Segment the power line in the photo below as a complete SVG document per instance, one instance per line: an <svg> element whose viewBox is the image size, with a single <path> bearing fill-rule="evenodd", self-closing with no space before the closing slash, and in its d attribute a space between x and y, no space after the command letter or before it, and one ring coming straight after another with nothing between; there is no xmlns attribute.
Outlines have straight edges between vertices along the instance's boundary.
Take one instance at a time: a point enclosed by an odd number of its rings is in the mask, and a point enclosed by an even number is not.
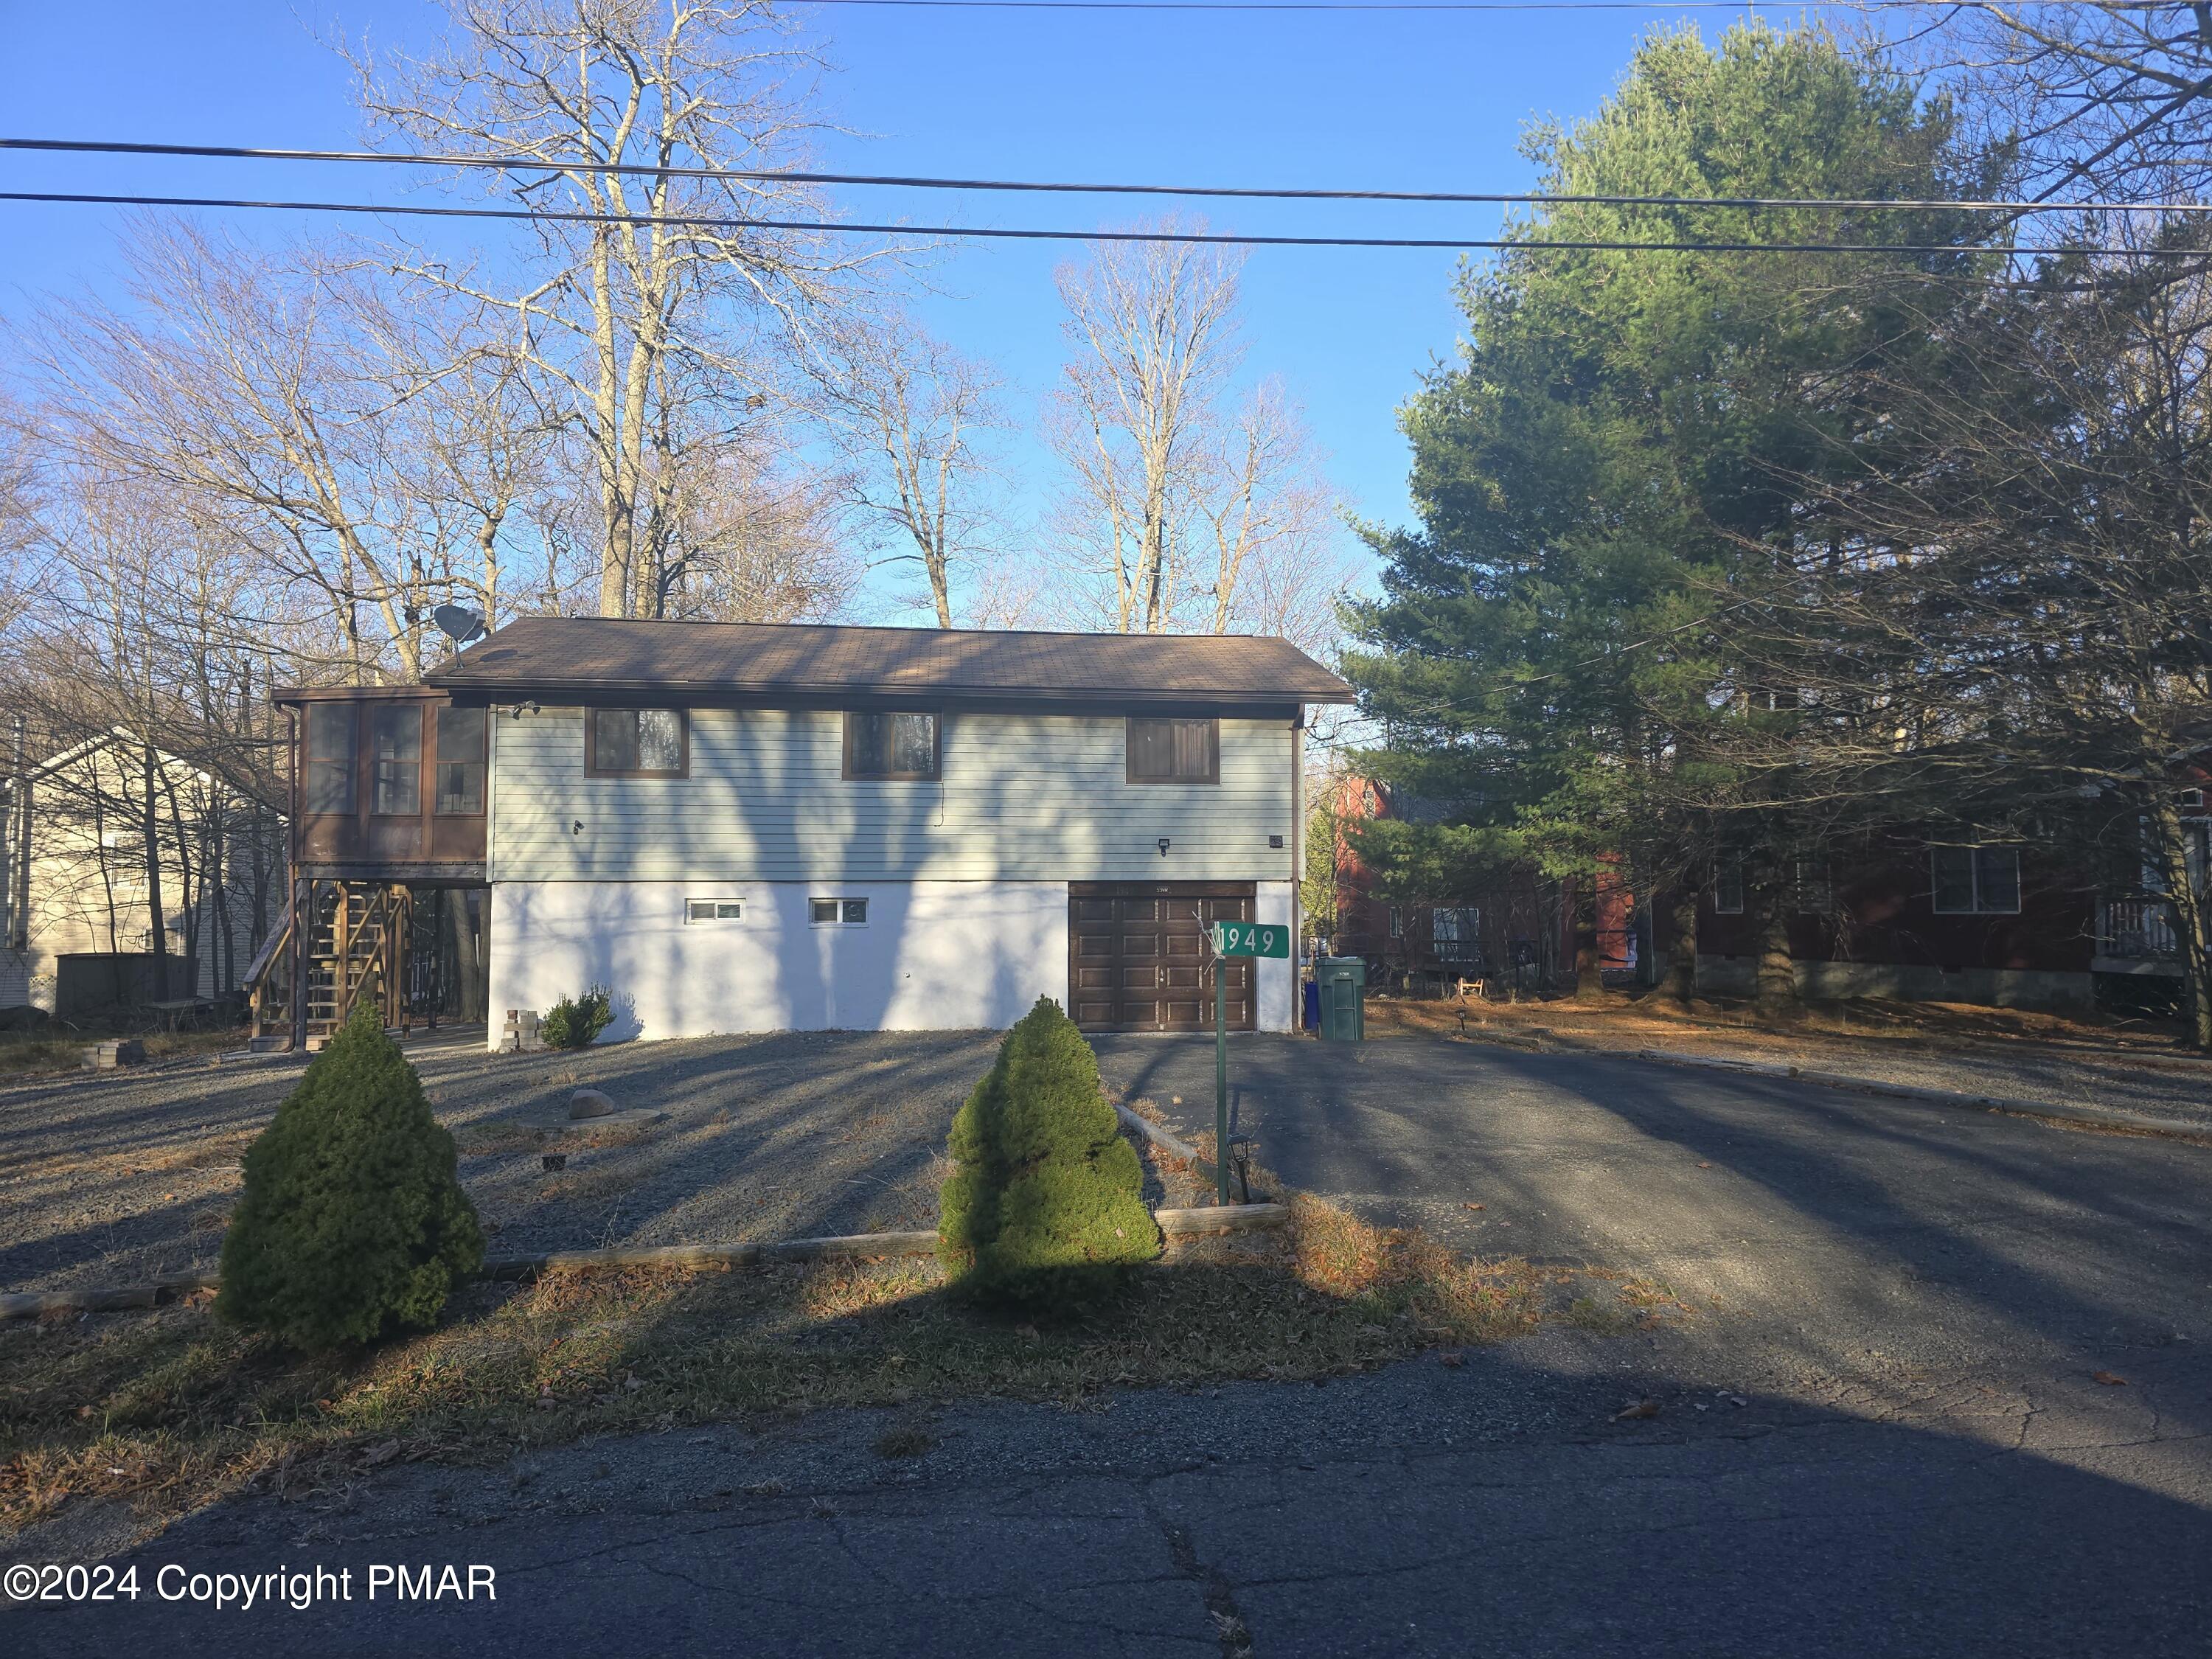
<svg viewBox="0 0 2212 1659"><path fill-rule="evenodd" d="M928 9L1080 11L1328 13L1359 12L1439 13L1722 10L1757 12L1755 0L1375 0L1375 3L1358 3L1358 0L793 0L796 4L890 6ZM1846 9L1864 11L1988 9L1994 0L1790 0L1795 9ZM2113 0L2039 0L2046 5L2113 9Z"/></svg>
<svg viewBox="0 0 2212 1659"><path fill-rule="evenodd" d="M2060 246L1990 246L1960 244L1716 240L1669 241L1601 239L1407 238L1281 235L1156 230L1077 229L897 224L750 218L730 215L659 215L562 210L67 192L0 191L0 201L143 207L253 210L522 222L872 234L931 238L1462 251L1502 250L1621 252L1928 254L1990 252L2027 257L2057 256L2089 251L2120 257L2203 257L2203 251L2185 248L2096 249Z"/></svg>
<svg viewBox="0 0 2212 1659"><path fill-rule="evenodd" d="M1597 205L1734 210L1962 210L2005 214L2150 211L2190 214L2212 212L2212 203L2178 201L2114 202L1939 198L1711 197L1530 191L1480 192L1071 182L677 166L577 159L545 159L441 153L395 153L91 140L0 138L0 150L222 159L364 163L537 172L979 191L1161 196L1244 199L1372 201L1416 204L1551 206Z"/></svg>

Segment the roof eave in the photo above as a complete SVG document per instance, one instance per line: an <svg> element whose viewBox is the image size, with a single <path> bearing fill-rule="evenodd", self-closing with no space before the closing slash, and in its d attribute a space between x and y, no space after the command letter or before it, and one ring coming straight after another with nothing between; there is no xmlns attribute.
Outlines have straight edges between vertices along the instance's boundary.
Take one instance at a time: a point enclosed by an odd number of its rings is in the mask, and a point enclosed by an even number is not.
<svg viewBox="0 0 2212 1659"><path fill-rule="evenodd" d="M1291 687L1237 690L1043 686L958 686L830 683L781 683L766 685L714 682L675 682L595 677L591 678L507 678L434 674L424 676L424 684L442 691L494 701L601 702L617 696L661 699L699 706L736 702L755 706L861 700L941 703L1018 702L1063 706L1143 705L1279 708L1290 705L1350 704L1357 699L1350 688Z"/></svg>

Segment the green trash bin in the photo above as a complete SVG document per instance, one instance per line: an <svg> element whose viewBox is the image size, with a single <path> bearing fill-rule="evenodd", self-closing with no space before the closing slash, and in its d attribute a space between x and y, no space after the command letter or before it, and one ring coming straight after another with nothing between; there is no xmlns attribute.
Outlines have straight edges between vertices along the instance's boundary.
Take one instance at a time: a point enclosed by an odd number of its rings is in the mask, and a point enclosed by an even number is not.
<svg viewBox="0 0 2212 1659"><path fill-rule="evenodd" d="M1364 1003L1367 964L1359 957L1322 957L1316 965L1320 997L1319 1035L1323 1041L1355 1042L1364 1041Z"/></svg>

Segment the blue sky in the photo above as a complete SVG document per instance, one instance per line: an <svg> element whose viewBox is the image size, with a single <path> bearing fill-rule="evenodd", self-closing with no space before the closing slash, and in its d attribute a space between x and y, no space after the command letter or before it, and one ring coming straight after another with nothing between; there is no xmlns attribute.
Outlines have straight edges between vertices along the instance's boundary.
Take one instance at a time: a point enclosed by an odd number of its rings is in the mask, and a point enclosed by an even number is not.
<svg viewBox="0 0 2212 1659"><path fill-rule="evenodd" d="M1417 189L1516 189L1531 182L1516 142L1530 117L1586 113L1609 91L1642 32L1678 21L1666 10L1468 14L1103 14L838 6L806 9L837 68L823 87L829 118L853 132L825 139L822 160L842 171ZM398 42L427 39L437 15L423 0L204 0L57 6L49 0L0 0L0 125L9 135L348 148L361 137L343 65L315 36L343 31ZM1244 274L1248 374L1283 376L1331 456L1332 479L1357 514L1389 522L1406 519L1406 452L1393 413L1432 357L1450 353L1458 318L1450 299L1455 255L1432 251L1258 250ZM926 319L963 349L998 363L1024 426L1063 355L1051 271L1075 250L1041 243L968 243L939 268ZM341 167L52 157L0 155L8 188L372 198L399 183ZM117 213L102 208L0 204L0 313L18 318L38 296L102 283L113 265ZM1495 210L1373 204L1234 204L1206 210L1215 228L1425 235L1492 233ZM866 191L843 198L853 216L1090 227L1127 222L1155 206L1126 198L1005 198ZM1018 434L1006 459L1024 502L1042 505L1045 458ZM291 229L274 215L234 216L256 234L281 236ZM1741 14L1706 10L1693 16L1710 33Z"/></svg>

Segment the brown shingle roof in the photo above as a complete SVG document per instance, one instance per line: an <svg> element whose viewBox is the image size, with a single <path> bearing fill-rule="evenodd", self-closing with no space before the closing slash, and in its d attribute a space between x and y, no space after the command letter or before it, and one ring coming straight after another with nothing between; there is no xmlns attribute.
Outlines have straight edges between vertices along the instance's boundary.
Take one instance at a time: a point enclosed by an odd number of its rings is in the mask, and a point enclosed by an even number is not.
<svg viewBox="0 0 2212 1659"><path fill-rule="evenodd" d="M1345 702L1352 699L1346 684L1285 640L1248 636L1164 635L947 630L919 628L651 622L592 617L526 617L510 623L423 678L429 685L510 696L637 694L751 696L921 696L1075 702L1225 703Z"/></svg>

